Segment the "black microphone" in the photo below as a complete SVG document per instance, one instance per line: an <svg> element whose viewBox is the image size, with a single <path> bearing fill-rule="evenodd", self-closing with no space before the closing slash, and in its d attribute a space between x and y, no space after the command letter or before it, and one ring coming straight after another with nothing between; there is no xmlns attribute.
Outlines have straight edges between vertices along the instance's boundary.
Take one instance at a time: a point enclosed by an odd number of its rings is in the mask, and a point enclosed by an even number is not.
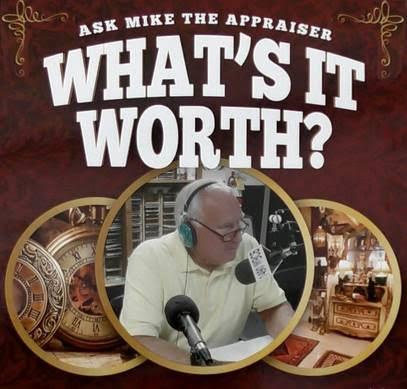
<svg viewBox="0 0 407 389"><path fill-rule="evenodd" d="M285 258L289 257L289 256L298 254L298 249L304 244L297 244L296 242L292 242L289 247L279 250L270 250L264 246L262 246L266 256L268 265L269 265L272 274L274 274ZM245 259L238 264L235 269L235 275L238 281L243 284L248 285L256 282L256 278L249 260Z"/></svg>
<svg viewBox="0 0 407 389"><path fill-rule="evenodd" d="M182 331L187 339L193 355L195 354L203 360L206 365L212 364L213 362L210 352L203 339L197 324L199 320L199 309L190 297L183 295L177 295L168 300L164 310L167 321L171 327L178 331Z"/></svg>

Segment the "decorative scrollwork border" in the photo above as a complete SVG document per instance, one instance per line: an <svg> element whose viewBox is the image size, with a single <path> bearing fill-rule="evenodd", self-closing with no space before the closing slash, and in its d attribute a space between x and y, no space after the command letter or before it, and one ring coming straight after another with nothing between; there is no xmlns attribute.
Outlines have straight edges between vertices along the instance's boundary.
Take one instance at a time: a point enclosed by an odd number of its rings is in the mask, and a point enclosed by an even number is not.
<svg viewBox="0 0 407 389"><path fill-rule="evenodd" d="M66 12L61 12L47 17L37 11L34 11L31 6L26 6L24 0L18 0L16 4L16 14L10 13L2 15L1 20L6 23L7 23L8 27L16 38L16 41L18 45L15 57L15 64L20 67L17 71L17 76L22 77L26 74L22 66L24 65L25 59L23 55L23 51L25 43L26 33L26 23L39 23L48 22L58 18L62 22L66 22L69 16Z"/></svg>
<svg viewBox="0 0 407 389"><path fill-rule="evenodd" d="M371 12L367 12L365 16L358 18L354 16L346 14L338 14L337 19L340 23L344 23L347 21L352 21L356 23L380 25L380 37L382 52L382 57L380 61L382 65L381 77L384 79L389 77L391 72L387 69L391 63L391 56L387 47L394 32L398 30L398 25L403 23L405 19L402 15L391 15L390 6L387 0L383 0L380 7L375 7Z"/></svg>

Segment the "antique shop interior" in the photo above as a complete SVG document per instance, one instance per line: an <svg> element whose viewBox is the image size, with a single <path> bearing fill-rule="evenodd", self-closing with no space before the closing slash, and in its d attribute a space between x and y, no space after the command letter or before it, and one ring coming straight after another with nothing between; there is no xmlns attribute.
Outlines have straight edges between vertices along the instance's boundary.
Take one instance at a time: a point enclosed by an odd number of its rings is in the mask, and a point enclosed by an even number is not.
<svg viewBox="0 0 407 389"><path fill-rule="evenodd" d="M372 233L352 216L341 212L323 207L303 207L301 211L311 232L315 257L315 273L313 287L308 308L293 334L274 354L279 360L295 366L306 368L327 367L341 363L357 355L368 347L384 326L392 304L392 273L386 253Z"/></svg>
<svg viewBox="0 0 407 389"><path fill-rule="evenodd" d="M295 309L301 298L305 281L306 261L302 238L295 220L287 206L272 190L254 177L241 171L223 166L213 170L176 168L160 175L142 186L128 199L122 207L109 230L105 245L105 284L108 295L115 313L119 315L121 307L126 271L127 258L138 244L145 240L155 238L175 230L175 217L174 213L176 195L184 185L199 178L206 178L222 181L232 187L242 206L248 228L247 232L254 236L258 241L272 251L286 248L294 242L298 245L298 250L294 251L276 270L275 277L285 291L287 298ZM257 316L254 314L249 317L242 339L248 339L263 335L266 331ZM271 223L273 214L278 223Z"/></svg>

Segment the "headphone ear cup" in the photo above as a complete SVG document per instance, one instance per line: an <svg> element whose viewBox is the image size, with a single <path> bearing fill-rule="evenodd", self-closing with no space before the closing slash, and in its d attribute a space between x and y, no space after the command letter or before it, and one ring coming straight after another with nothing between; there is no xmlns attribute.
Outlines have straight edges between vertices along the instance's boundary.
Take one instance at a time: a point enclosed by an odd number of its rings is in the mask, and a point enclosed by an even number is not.
<svg viewBox="0 0 407 389"><path fill-rule="evenodd" d="M196 232L194 228L190 222L186 220L180 224L178 229L179 235L183 243L186 248L193 248L197 241Z"/></svg>

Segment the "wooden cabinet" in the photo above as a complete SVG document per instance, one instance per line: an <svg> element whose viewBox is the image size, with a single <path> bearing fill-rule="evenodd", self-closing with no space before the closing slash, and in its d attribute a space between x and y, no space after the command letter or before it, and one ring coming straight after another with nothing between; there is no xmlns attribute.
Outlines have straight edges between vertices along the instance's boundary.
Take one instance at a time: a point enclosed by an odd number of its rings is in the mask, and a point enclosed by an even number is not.
<svg viewBox="0 0 407 389"><path fill-rule="evenodd" d="M371 302L356 302L351 299L333 296L329 302L328 325L328 330L335 330L353 336L360 338L373 338L377 336L383 326L385 318L385 310L383 304L380 302L375 303Z"/></svg>

